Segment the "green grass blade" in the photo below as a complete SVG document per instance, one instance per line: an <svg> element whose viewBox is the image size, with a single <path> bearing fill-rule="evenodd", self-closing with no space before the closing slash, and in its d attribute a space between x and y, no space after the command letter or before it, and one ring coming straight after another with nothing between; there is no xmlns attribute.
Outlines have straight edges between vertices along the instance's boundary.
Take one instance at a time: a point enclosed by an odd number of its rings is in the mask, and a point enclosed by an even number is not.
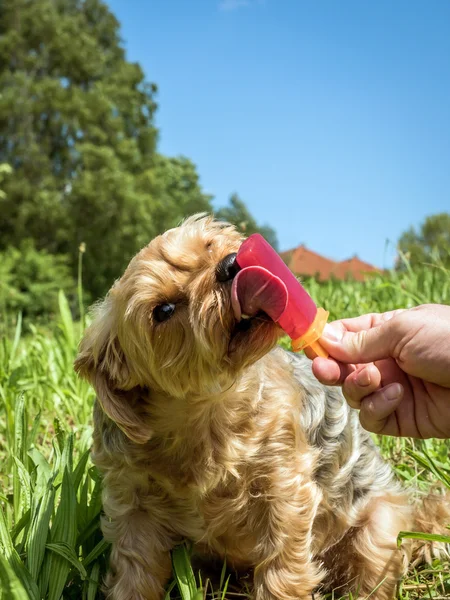
<svg viewBox="0 0 450 600"><path fill-rule="evenodd" d="M51 543L61 542L66 544L75 551L76 532L76 497L71 478L71 476L66 468L64 472L61 489L61 496L59 504L51 531ZM48 600L60 600L70 569L70 563L60 555L50 554L50 570L51 576L49 582L49 593Z"/></svg>
<svg viewBox="0 0 450 600"><path fill-rule="evenodd" d="M424 450L422 454L411 450L407 450L408 455L410 456L425 468L433 473L446 487L450 489L450 478L443 470L439 468L430 456Z"/></svg>
<svg viewBox="0 0 450 600"><path fill-rule="evenodd" d="M85 472L87 463L89 459L90 455L90 448L84 453L79 460L77 465L73 473L72 480L73 478L73 485L76 493L77 493L83 476Z"/></svg>
<svg viewBox="0 0 450 600"><path fill-rule="evenodd" d="M13 452L15 456L21 459L24 442L24 437L26 429L26 424L24 424L24 394L22 393L17 396L14 411L14 441ZM22 482L19 476L17 463L14 460L13 465L13 493L14 515L18 518L20 514L21 503L23 499L21 491L22 486Z"/></svg>
<svg viewBox="0 0 450 600"><path fill-rule="evenodd" d="M17 321L14 337L9 356L9 370L11 370L16 356L20 340L22 328L22 312L18 312Z"/></svg>
<svg viewBox="0 0 450 600"><path fill-rule="evenodd" d="M87 600L95 600L99 586L100 580L100 563L95 563L90 573L88 588L87 595Z"/></svg>
<svg viewBox="0 0 450 600"><path fill-rule="evenodd" d="M219 588L222 589L225 580L227 564L226 561L226 557L223 562L223 564L221 572L219 584Z"/></svg>
<svg viewBox="0 0 450 600"><path fill-rule="evenodd" d="M86 567L100 556L106 553L110 546L110 543L103 539L91 550L91 551L82 562L85 568Z"/></svg>
<svg viewBox="0 0 450 600"><path fill-rule="evenodd" d="M95 483L94 488L91 495L91 499L88 512L88 517L90 520L94 518L101 512L102 502L102 480L100 475L95 467L89 469L89 475Z"/></svg>
<svg viewBox="0 0 450 600"><path fill-rule="evenodd" d="M176 581L174 580L173 580L167 589L164 598L164 600L171 600L171 592L176 585Z"/></svg>
<svg viewBox="0 0 450 600"><path fill-rule="evenodd" d="M225 584L222 588L222 584L220 587L222 590L221 600L225 600L226 598L226 594L228 587L231 575L228 575L228 576L225 582Z"/></svg>
<svg viewBox="0 0 450 600"><path fill-rule="evenodd" d="M23 449L25 438L26 427L26 423L24 418L25 410L25 403L24 394L20 393L16 400L14 411L14 454L22 460L23 460Z"/></svg>
<svg viewBox="0 0 450 600"><path fill-rule="evenodd" d="M31 516L31 510L28 510L14 526L11 530L11 537L14 544L16 542L15 541L18 536L23 529L27 527L27 526L30 522Z"/></svg>
<svg viewBox="0 0 450 600"><path fill-rule="evenodd" d="M100 523L97 514L86 526L80 533L77 539L77 545L81 545L85 543L100 527Z"/></svg>
<svg viewBox="0 0 450 600"><path fill-rule="evenodd" d="M83 484L82 484L78 494L77 515L78 526L80 531L79 537L77 542L78 544L82 543L80 540L89 524L89 519L88 515L89 511L89 492L91 479L88 474L84 480Z"/></svg>
<svg viewBox="0 0 450 600"><path fill-rule="evenodd" d="M14 513L17 515L27 512L30 508L31 504L31 500L32 488L30 475L21 460L16 456L12 456L15 464L17 477L20 484L21 493L20 494L23 511L18 511Z"/></svg>
<svg viewBox="0 0 450 600"><path fill-rule="evenodd" d="M73 458L74 440L74 436L71 432L65 439L63 449L61 456L61 470L64 474L66 467L68 471L71 475L73 472Z"/></svg>
<svg viewBox="0 0 450 600"><path fill-rule="evenodd" d="M3 509L0 506L0 541L3 547L4 555L15 574L28 594L29 598L32 600L39 600L39 591L36 584L20 558L13 544L10 533L8 532L6 520Z"/></svg>
<svg viewBox="0 0 450 600"><path fill-rule="evenodd" d="M37 505L34 509L32 524L29 531L28 542L28 561L27 566L33 578L37 580L44 558L45 552L45 548L49 533L49 527L54 505L55 493L53 485L53 480L50 480L42 497L37 501Z"/></svg>
<svg viewBox="0 0 450 600"><path fill-rule="evenodd" d="M60 318L61 321L60 326L68 346L71 349L75 348L75 336L73 320L67 299L63 291L61 289L59 292L58 299Z"/></svg>
<svg viewBox="0 0 450 600"><path fill-rule="evenodd" d="M0 552L0 577L2 598L5 600L30 600L26 590L6 559L5 559Z"/></svg>
<svg viewBox="0 0 450 600"><path fill-rule="evenodd" d="M183 600L194 600L198 592L194 574L192 568L188 551L185 544L181 544L172 551L172 561L173 569L178 588Z"/></svg>
<svg viewBox="0 0 450 600"><path fill-rule="evenodd" d="M87 575L86 569L83 565L79 560L73 548L67 544L62 542L55 542L51 543L47 543L46 548L57 554L68 562L77 569L80 574L82 579L86 579Z"/></svg>
<svg viewBox="0 0 450 600"><path fill-rule="evenodd" d="M50 561L51 555L48 551L45 556L44 561L41 568L38 579L38 584L40 592L40 598L48 598L47 594L49 586L50 574L50 568L51 566Z"/></svg>
<svg viewBox="0 0 450 600"><path fill-rule="evenodd" d="M37 433L38 429L41 424L41 420L40 422L42 411L40 410L36 416L33 423L32 428L26 439L26 449L30 448L30 446L34 443ZM25 456L23 459L24 463L25 461Z"/></svg>
<svg viewBox="0 0 450 600"><path fill-rule="evenodd" d="M28 455L31 459L36 468L37 473L37 477L36 486L41 486L45 489L47 483L51 477L51 468L49 464L44 456L40 451L35 448L31 448L28 452Z"/></svg>
<svg viewBox="0 0 450 600"><path fill-rule="evenodd" d="M450 544L450 536L443 535L439 534L434 534L419 532L411 532L402 531L398 534L397 543L400 548L403 539L415 539L432 542L440 542Z"/></svg>

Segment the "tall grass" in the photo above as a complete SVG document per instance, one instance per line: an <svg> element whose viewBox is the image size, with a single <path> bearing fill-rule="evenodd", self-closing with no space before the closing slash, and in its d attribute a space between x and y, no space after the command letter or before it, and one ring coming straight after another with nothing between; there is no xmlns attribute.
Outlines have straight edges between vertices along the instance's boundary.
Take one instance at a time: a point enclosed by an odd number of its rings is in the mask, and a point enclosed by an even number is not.
<svg viewBox="0 0 450 600"><path fill-rule="evenodd" d="M107 566L109 546L103 541L99 527L101 480L89 457L92 431L91 414L94 396L89 386L75 376L72 365L82 325L73 322L65 295L59 295L59 318L52 330L39 329L28 322L27 334L23 336L20 315L16 320L15 327L0 342L0 540L0 600L55 600L64 599L91 600L101 597L101 581ZM404 271L371 277L363 284L350 281L319 283L312 279L303 282L317 302L331 312L331 318L355 316L364 312L382 311L429 302L450 303L450 276L442 266L426 266L413 271L406 263ZM383 438L379 440L382 452L392 463L399 478L417 494L423 493L439 479L445 486L450 484L447 442L414 442L404 439ZM181 546L173 554L175 578L167 592L167 598L199 599L206 595L217 598L245 596L245 591L235 591L224 569L215 586L191 566L188 546ZM419 571L413 571L399 590L399 598L446 597L450 594L449 564L437 561Z"/></svg>

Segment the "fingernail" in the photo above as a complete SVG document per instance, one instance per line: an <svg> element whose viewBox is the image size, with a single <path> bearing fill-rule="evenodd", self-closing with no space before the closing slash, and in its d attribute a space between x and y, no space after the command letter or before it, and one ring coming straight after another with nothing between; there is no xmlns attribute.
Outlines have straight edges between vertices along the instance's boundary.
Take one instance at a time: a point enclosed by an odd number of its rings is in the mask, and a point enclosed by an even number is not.
<svg viewBox="0 0 450 600"><path fill-rule="evenodd" d="M366 387L370 385L371 381L370 372L368 368L364 368L360 371L359 371L355 378L357 384L362 387Z"/></svg>
<svg viewBox="0 0 450 600"><path fill-rule="evenodd" d="M343 335L343 331L337 327L330 324L326 324L323 332L322 337L324 337L328 340L332 342L338 342L342 340Z"/></svg>
<svg viewBox="0 0 450 600"><path fill-rule="evenodd" d="M385 389L384 394L385 398L389 401L394 401L401 397L403 390L402 386L399 384L393 384Z"/></svg>

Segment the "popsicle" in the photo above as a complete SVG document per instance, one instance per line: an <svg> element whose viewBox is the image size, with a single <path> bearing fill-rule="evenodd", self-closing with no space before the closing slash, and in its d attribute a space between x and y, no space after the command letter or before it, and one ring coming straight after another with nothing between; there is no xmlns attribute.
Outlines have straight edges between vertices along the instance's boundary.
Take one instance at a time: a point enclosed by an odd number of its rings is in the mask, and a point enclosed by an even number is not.
<svg viewBox="0 0 450 600"><path fill-rule="evenodd" d="M291 339L292 349L296 352L310 347L317 356L327 357L328 354L319 342L329 313L322 308L317 308L315 303L278 254L260 234L252 234L241 246L237 254L236 260L240 270L234 278L232 288L232 305L237 318L253 316L259 311L263 311L284 330Z"/></svg>

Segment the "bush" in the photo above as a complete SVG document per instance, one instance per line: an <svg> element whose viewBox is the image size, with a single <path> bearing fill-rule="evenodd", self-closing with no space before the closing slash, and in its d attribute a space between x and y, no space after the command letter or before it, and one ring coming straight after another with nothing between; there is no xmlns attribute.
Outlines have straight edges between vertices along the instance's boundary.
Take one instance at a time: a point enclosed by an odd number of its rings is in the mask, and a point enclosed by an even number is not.
<svg viewBox="0 0 450 600"><path fill-rule="evenodd" d="M37 251L32 240L24 240L19 247L10 247L0 253L0 317L5 318L8 313L15 313L22 312L23 316L37 320L53 316L57 308L59 290L63 289L70 298L75 294L75 283L72 276L68 258L64 255L53 255L43 250Z"/></svg>

